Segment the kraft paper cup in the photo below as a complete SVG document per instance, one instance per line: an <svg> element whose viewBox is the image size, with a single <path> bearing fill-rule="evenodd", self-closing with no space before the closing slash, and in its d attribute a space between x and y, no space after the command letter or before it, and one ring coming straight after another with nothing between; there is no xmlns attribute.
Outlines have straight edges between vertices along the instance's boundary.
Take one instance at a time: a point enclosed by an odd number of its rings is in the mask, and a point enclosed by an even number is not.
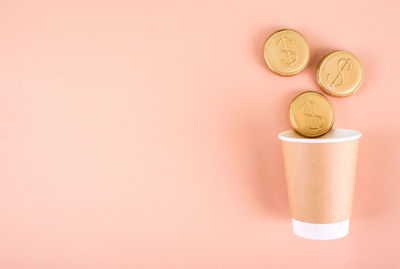
<svg viewBox="0 0 400 269"><path fill-rule="evenodd" d="M355 130L341 129L334 129L320 138L305 138L293 131L287 131L279 134L282 146L285 168L286 179L294 233L299 236L310 239L323 240L337 239L346 236L349 230L349 223L352 207L354 179L355 177L358 143L361 133Z"/></svg>

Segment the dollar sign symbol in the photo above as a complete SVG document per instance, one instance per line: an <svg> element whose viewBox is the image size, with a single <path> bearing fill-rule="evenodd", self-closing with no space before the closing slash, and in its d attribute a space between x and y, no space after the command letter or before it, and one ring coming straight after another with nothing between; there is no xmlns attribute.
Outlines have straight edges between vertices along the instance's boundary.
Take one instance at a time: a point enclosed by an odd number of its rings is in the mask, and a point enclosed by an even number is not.
<svg viewBox="0 0 400 269"><path fill-rule="evenodd" d="M286 54L287 58L286 59L282 58L282 61L287 64L290 65L294 65L298 60L298 56L296 52L288 49L286 41L287 40L290 42L294 42L294 40L283 35L282 34L281 38L278 43L278 48L281 52Z"/></svg>
<svg viewBox="0 0 400 269"><path fill-rule="evenodd" d="M305 103L302 108L302 112L307 116L312 118L313 122L313 124L310 124L309 127L311 129L316 129L320 130L322 128L325 121L324 117L321 115L316 113L316 109L317 105L314 102L307 99Z"/></svg>
<svg viewBox="0 0 400 269"><path fill-rule="evenodd" d="M331 82L332 75L329 73L328 72L327 79L329 83L330 81L330 87L339 87L343 85L344 83L344 79L343 72L345 71L350 72L352 67L350 60L350 58L341 58L337 63L338 68L338 72L334 79Z"/></svg>

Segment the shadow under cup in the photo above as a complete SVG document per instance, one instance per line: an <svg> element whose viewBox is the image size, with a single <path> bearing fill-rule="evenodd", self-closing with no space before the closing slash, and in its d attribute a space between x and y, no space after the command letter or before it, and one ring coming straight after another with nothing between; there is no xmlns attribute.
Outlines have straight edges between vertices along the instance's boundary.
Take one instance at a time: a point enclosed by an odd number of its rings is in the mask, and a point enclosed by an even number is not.
<svg viewBox="0 0 400 269"><path fill-rule="evenodd" d="M286 179L294 233L299 236L310 239L329 240L343 237L348 234L352 205L358 146L358 142L361 135L359 131L344 129L332 129L330 132L318 138L305 138L293 131L287 131L279 134L282 146L285 168Z"/></svg>

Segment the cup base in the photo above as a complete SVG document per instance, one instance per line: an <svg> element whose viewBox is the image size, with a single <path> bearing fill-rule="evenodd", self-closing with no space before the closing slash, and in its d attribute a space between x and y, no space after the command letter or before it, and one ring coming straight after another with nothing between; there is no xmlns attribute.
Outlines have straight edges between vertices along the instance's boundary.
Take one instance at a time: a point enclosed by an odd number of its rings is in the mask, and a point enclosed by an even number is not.
<svg viewBox="0 0 400 269"><path fill-rule="evenodd" d="M329 240L336 239L344 237L348 234L349 228L349 219L341 222L325 224L308 223L296 220L292 218L293 228L293 232L298 236L309 239L318 240Z"/></svg>

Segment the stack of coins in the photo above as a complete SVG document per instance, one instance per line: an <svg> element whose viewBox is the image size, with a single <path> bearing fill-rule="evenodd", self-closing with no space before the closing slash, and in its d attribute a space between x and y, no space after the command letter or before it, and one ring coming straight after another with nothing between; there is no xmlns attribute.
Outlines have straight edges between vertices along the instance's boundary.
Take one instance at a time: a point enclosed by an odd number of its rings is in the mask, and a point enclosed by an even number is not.
<svg viewBox="0 0 400 269"><path fill-rule="evenodd" d="M307 39L301 34L294 30L284 29L272 33L267 39L264 45L264 58L267 65L270 70L275 73L282 76L292 76L297 74L303 70L308 64L310 57L310 50ZM317 81L321 89L327 94L334 97L344 97L352 95L359 89L363 79L363 70L360 62L352 53L341 50L332 52L325 56L320 62L317 68L316 75ZM306 91L296 96L289 105L289 121L293 129L303 136L311 138L322 136L332 129L334 122L334 110L332 105L328 99L322 94L314 91Z"/></svg>

